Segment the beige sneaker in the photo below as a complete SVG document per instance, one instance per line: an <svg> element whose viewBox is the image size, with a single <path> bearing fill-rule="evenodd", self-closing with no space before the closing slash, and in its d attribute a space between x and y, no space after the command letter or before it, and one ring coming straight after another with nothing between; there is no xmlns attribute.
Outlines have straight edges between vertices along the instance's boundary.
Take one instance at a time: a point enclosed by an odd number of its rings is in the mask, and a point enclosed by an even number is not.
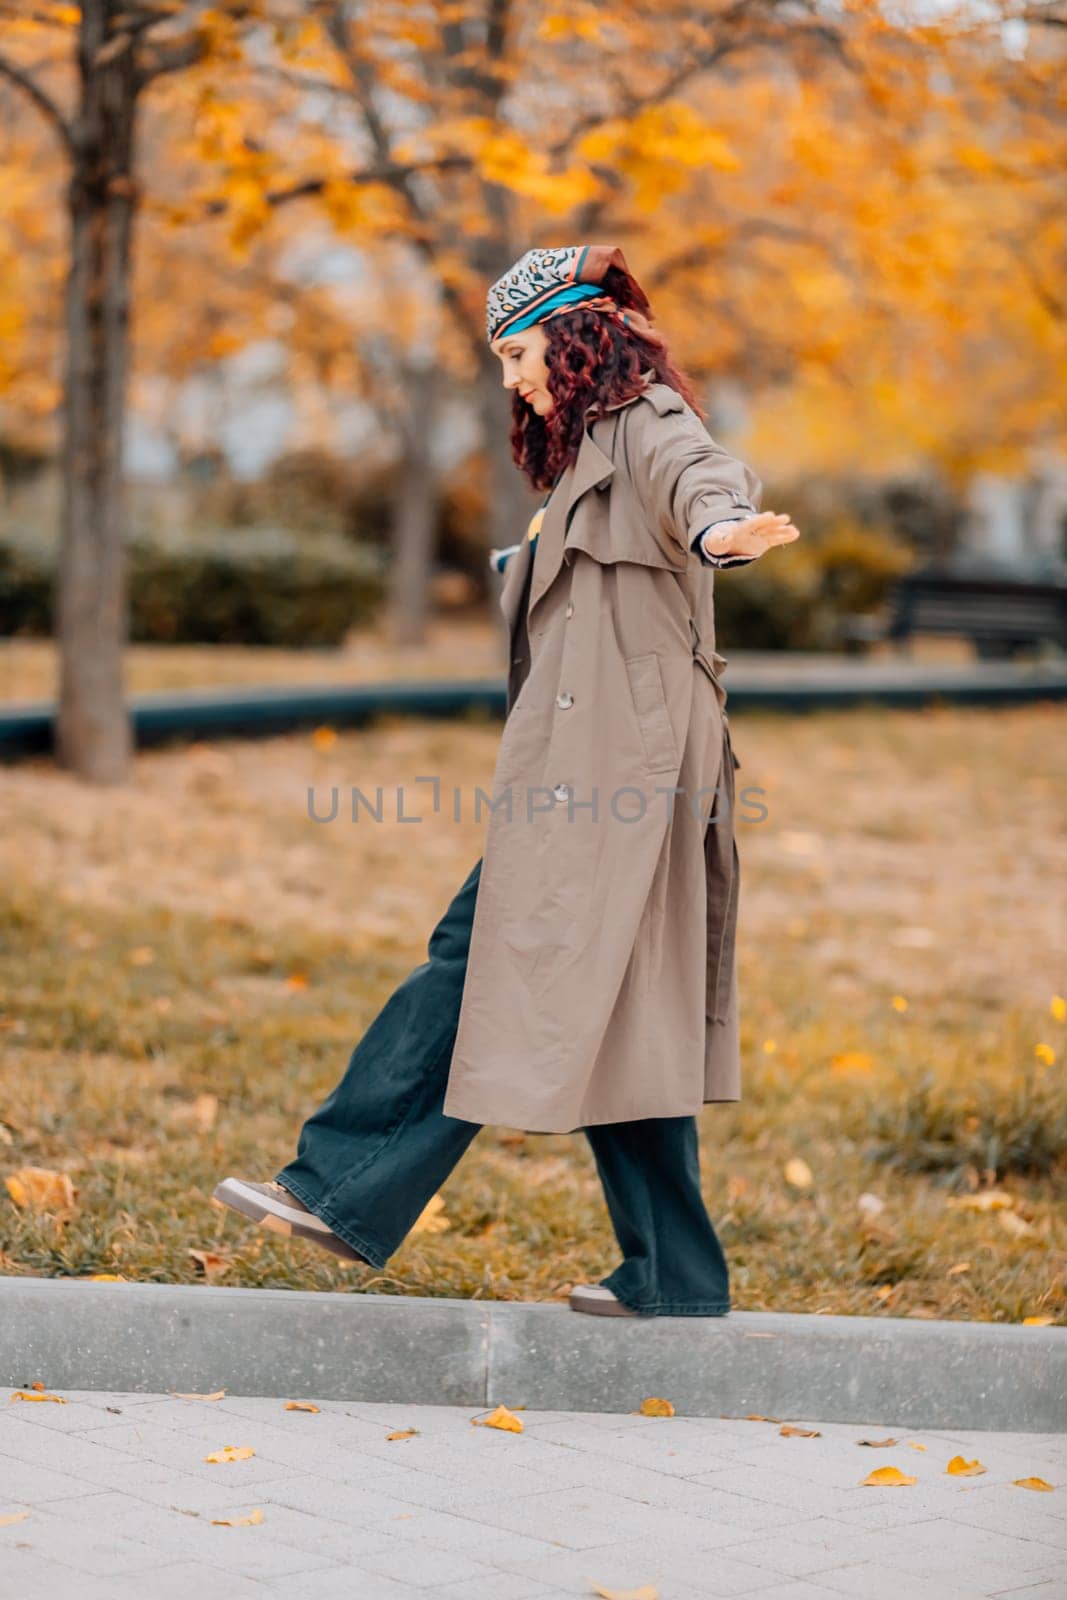
<svg viewBox="0 0 1067 1600"><path fill-rule="evenodd" d="M314 1242L338 1256L350 1261L368 1264L365 1258L332 1232L326 1223L307 1208L298 1198L276 1181L258 1182L229 1176L217 1185L211 1198L213 1204L221 1208L229 1207L273 1232Z"/></svg>
<svg viewBox="0 0 1067 1600"><path fill-rule="evenodd" d="M602 1315L617 1315L636 1316L640 1314L619 1301L611 1289L603 1285L580 1284L573 1288L569 1296L569 1305L572 1310Z"/></svg>

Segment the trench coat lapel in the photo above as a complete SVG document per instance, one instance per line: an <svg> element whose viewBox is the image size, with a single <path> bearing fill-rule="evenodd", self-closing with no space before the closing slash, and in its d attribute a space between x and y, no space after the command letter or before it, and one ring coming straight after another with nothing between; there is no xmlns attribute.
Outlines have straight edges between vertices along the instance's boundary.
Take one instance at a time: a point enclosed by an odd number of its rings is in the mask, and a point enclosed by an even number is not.
<svg viewBox="0 0 1067 1600"><path fill-rule="evenodd" d="M565 469L548 503L538 538L538 551L527 611L529 617L555 579L563 559L567 531L573 511L581 497L594 487L600 488L609 483L615 471L612 461L595 439L591 429L587 425L575 460Z"/></svg>

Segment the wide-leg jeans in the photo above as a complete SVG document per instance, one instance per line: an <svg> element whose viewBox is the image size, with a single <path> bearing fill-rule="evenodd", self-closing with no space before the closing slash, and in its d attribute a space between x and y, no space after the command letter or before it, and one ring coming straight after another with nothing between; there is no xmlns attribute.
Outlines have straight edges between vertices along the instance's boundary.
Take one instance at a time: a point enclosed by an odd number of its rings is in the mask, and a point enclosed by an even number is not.
<svg viewBox="0 0 1067 1600"><path fill-rule="evenodd" d="M431 934L426 959L395 990L354 1049L342 1079L301 1128L296 1157L276 1174L277 1180L376 1268L382 1268L465 1152L482 1125L444 1115L442 1106L457 1029L482 859L478 860ZM697 1124L694 1116L636 1120L585 1127L623 1261L602 1281L626 1306L643 1315L722 1315L730 1311L727 1263L701 1194Z"/></svg>

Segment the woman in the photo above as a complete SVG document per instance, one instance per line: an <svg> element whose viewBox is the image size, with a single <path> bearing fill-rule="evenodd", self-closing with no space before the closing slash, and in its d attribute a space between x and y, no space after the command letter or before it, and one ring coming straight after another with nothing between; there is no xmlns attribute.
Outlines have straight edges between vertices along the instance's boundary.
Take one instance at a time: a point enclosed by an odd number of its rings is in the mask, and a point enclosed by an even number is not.
<svg viewBox="0 0 1067 1600"><path fill-rule="evenodd" d="M522 542L490 557L506 575L501 598L510 638L507 708L484 852L430 936L426 960L397 988L353 1052L343 1079L302 1127L296 1157L270 1183L225 1178L213 1198L274 1231L311 1240L345 1258L383 1267L482 1126L491 1122L532 1132L583 1131L590 1142L623 1260L603 1282L571 1291L573 1310L614 1315L723 1315L729 1311L728 1266L701 1195L696 1115L703 1103L740 1098L734 937L740 871L732 823L735 765L715 643L711 567L745 564L800 535L786 515L759 511L760 480L706 434L691 390L651 320L651 307L616 246L592 245L529 250L490 289L486 334L513 395L511 441L517 465L545 496Z"/></svg>

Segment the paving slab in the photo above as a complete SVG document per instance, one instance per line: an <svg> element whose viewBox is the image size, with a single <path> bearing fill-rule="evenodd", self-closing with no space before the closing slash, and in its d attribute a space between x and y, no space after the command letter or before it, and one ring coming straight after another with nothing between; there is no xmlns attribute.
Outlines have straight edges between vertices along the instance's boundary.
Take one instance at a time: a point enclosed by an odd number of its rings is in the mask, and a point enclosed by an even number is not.
<svg viewBox="0 0 1067 1600"><path fill-rule="evenodd" d="M283 1399L227 1393L210 1403L164 1394L53 1390L67 1403L0 1401L0 1600L245 1600L280 1595L291 1600L549 1600L595 1595L595 1584L628 1590L651 1584L658 1600L843 1600L1058 1600L1067 1593L1067 1436L909 1429L890 1416L852 1425L807 1418L817 1437L787 1437L773 1421L526 1410L518 1434L473 1425L482 1408L314 1399L318 1412L287 1412ZM872 1467L897 1465L918 1482L895 1489L863 1485ZM247 1460L207 1465L203 1456L227 1442L254 1450ZM961 1478L945 1471L960 1446L986 1470ZM139 1469L116 1488L104 1458ZM70 1451L66 1474L39 1465L57 1449ZM1019 1487L1017 1476L1041 1476L1049 1492ZM641 1439L650 1445L640 1466L630 1458ZM896 1440L877 1450L860 1442L872 1438Z"/></svg>

